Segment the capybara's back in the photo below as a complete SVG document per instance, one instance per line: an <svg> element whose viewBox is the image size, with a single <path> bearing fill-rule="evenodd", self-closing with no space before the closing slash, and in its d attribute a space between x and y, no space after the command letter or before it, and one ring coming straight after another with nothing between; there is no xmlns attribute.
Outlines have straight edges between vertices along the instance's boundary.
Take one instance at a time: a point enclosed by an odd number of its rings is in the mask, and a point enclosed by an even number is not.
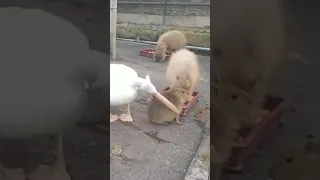
<svg viewBox="0 0 320 180"><path fill-rule="evenodd" d="M171 30L173 31L169 31L161 35L158 40L156 50L154 54L154 61L162 61L165 59L166 53L170 54L175 51L179 50L185 47L187 43L187 40L185 36L182 32L175 30Z"/></svg>
<svg viewBox="0 0 320 180"><path fill-rule="evenodd" d="M172 55L169 61L166 72L166 86L173 87L177 86L184 89L189 91L189 98L193 95L192 94L194 90L200 79L200 66L196 55L192 52L186 49L181 49ZM184 99L187 101L189 101L189 99Z"/></svg>
<svg viewBox="0 0 320 180"><path fill-rule="evenodd" d="M185 47L187 43L187 40L185 36L182 32L175 30L171 30L173 31L169 31L163 34L159 37L158 44L163 44L167 45L167 48L172 51L176 51L181 49Z"/></svg>

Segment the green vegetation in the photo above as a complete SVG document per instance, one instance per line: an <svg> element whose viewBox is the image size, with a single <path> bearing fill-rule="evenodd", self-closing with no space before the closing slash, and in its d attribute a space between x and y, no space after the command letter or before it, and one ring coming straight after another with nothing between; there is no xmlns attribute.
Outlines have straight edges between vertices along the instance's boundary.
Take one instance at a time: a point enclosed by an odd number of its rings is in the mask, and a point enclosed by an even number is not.
<svg viewBox="0 0 320 180"><path fill-rule="evenodd" d="M151 25L143 25L133 24L123 23L121 24L117 24L117 37L120 38L137 39L138 36L140 40L151 41L157 41L159 36L162 34L162 31L156 30L157 26ZM210 27L194 28L171 27L170 27L166 27L164 32L171 30L178 30L184 33L188 41L188 45L194 46L205 47L210 47Z"/></svg>
<svg viewBox="0 0 320 180"><path fill-rule="evenodd" d="M210 151L208 152L206 152L202 154L202 161L206 163L210 164Z"/></svg>

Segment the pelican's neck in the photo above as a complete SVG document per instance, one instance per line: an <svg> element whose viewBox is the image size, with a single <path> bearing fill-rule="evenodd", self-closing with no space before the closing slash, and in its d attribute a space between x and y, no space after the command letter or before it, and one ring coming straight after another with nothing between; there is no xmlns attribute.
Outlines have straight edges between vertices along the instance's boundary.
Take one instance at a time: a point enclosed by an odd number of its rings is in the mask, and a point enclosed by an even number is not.
<svg viewBox="0 0 320 180"><path fill-rule="evenodd" d="M132 84L131 86L134 88L135 88L139 89L145 82L146 84L146 79L145 79L138 77Z"/></svg>

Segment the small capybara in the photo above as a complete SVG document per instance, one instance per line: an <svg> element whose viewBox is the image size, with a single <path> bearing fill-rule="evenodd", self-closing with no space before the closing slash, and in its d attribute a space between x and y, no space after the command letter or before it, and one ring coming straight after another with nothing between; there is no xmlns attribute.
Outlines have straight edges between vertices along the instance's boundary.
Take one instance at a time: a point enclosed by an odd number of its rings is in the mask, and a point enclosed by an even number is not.
<svg viewBox="0 0 320 180"><path fill-rule="evenodd" d="M205 108L198 109L194 115L194 119L200 121L205 121L209 120L210 122L210 107L206 106Z"/></svg>
<svg viewBox="0 0 320 180"><path fill-rule="evenodd" d="M153 55L153 60L156 61L163 61L165 58L167 53L170 54L185 47L187 43L187 40L185 36L182 32L176 30L172 30L165 33L160 36L157 43L156 50Z"/></svg>
<svg viewBox="0 0 320 180"><path fill-rule="evenodd" d="M178 86L180 88L187 90L188 92L189 97L187 99L183 99L187 102L191 99L196 86L200 80L200 73L201 71L197 56L192 52L186 49L181 49L174 53L173 54L170 59L167 68L165 77L166 79L165 81L166 87L174 87Z"/></svg>
<svg viewBox="0 0 320 180"><path fill-rule="evenodd" d="M164 105L164 104L155 98L153 98L148 107L148 112L149 120L154 123L156 124L165 125L171 122L175 119L177 124L182 124L179 120L180 113L178 114L177 114ZM183 89L179 88L172 88L168 87L163 91L160 93L165 97L172 103L182 112L184 104L184 100L183 96L187 96L187 91Z"/></svg>

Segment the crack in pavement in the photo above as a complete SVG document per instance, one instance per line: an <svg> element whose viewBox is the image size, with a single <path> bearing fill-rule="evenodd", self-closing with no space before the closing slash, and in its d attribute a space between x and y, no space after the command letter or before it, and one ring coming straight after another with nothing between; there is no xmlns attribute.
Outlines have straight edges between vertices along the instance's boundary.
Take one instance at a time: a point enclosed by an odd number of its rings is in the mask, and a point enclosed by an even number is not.
<svg viewBox="0 0 320 180"><path fill-rule="evenodd" d="M143 130L136 126L131 123L128 123L122 122L124 125L134 129L138 131L142 132L149 137L155 140L159 143L168 143L176 145L178 145L174 143L158 137L158 132L153 131L147 132L143 131Z"/></svg>

